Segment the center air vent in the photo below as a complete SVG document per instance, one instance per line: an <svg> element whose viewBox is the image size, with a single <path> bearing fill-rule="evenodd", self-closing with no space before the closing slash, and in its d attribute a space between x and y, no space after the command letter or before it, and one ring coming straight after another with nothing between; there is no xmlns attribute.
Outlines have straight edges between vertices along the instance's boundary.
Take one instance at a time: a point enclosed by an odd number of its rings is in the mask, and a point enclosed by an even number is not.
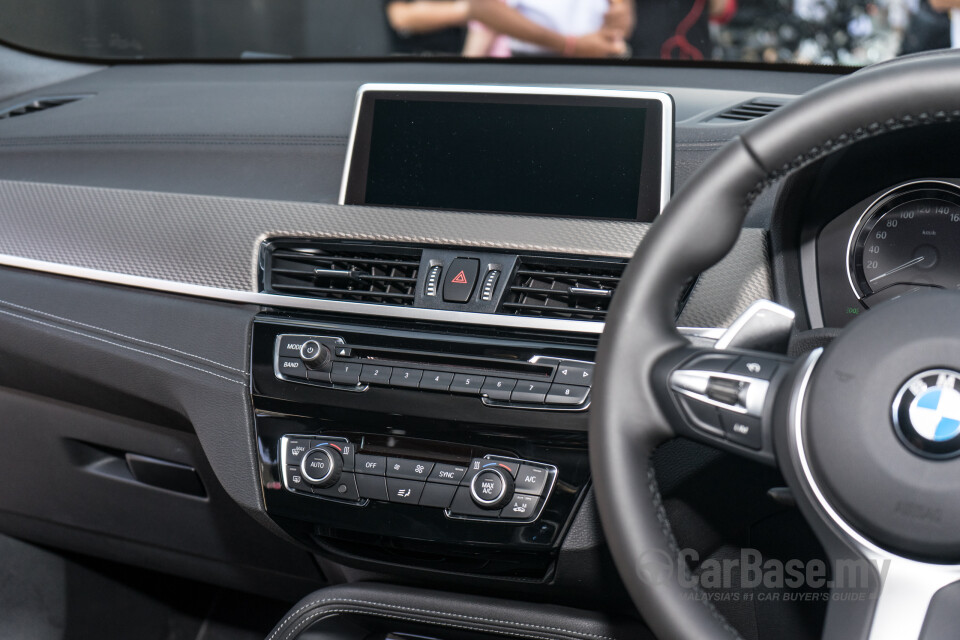
<svg viewBox="0 0 960 640"><path fill-rule="evenodd" d="M521 257L501 304L500 313L512 315L599 321L604 320L612 297L626 265L622 261L574 260L559 258L535 257Z"/></svg>
<svg viewBox="0 0 960 640"><path fill-rule="evenodd" d="M743 103L742 103L715 116L710 120L713 122L744 122L754 120L769 114L786 104L786 101L777 99L767 98L759 98Z"/></svg>
<svg viewBox="0 0 960 640"><path fill-rule="evenodd" d="M286 295L381 304L410 306L414 303L421 253L420 249L358 244L311 242L273 242L265 247L263 263L263 288L265 292Z"/></svg>

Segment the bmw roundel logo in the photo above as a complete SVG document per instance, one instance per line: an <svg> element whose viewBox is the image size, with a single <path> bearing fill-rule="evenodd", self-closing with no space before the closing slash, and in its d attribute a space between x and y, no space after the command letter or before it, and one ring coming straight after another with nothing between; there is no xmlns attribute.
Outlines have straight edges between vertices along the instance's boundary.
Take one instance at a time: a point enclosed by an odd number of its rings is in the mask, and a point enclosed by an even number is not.
<svg viewBox="0 0 960 640"><path fill-rule="evenodd" d="M893 421L899 438L914 452L927 457L942 458L960 454L960 373L951 370L937 369L917 374L905 382L893 402Z"/></svg>

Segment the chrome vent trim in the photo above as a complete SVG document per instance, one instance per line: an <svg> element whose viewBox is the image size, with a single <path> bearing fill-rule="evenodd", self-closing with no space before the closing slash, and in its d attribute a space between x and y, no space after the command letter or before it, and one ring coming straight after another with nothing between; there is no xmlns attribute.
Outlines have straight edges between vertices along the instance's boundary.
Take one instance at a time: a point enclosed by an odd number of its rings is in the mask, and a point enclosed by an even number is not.
<svg viewBox="0 0 960 640"><path fill-rule="evenodd" d="M608 311L610 302L626 265L626 261L573 259L527 256L520 256L498 310L499 314L529 317L554 318L585 321L603 321Z"/></svg>

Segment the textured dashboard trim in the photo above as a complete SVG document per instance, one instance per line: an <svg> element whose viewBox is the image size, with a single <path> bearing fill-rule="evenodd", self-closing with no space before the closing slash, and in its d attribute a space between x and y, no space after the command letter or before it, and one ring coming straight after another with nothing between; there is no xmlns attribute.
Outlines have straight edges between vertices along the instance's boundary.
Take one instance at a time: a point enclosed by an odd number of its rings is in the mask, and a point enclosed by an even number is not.
<svg viewBox="0 0 960 640"><path fill-rule="evenodd" d="M597 256L631 257L650 225L631 221L533 218L522 216L383 208L216 197L0 180L0 265L171 293L250 304L465 323L488 324L587 333L601 333L602 323L416 309L327 300L317 300L257 293L259 246L270 237L295 237L347 239ZM771 297L765 231L745 228L738 244L728 258L704 274L686 305L680 324L711 327L725 326L757 299Z"/></svg>

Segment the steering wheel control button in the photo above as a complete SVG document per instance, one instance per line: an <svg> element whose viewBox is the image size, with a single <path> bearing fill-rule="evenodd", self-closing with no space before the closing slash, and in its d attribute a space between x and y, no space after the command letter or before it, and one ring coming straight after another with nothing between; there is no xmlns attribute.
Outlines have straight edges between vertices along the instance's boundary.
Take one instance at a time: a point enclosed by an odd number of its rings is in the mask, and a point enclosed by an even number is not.
<svg viewBox="0 0 960 640"><path fill-rule="evenodd" d="M357 454L355 458L355 472L363 474L378 475L382 476L385 475L386 463L386 458L382 456L378 456L365 454Z"/></svg>
<svg viewBox="0 0 960 640"><path fill-rule="evenodd" d="M409 459L393 458L387 458L386 471L386 475L389 477L401 478L426 481L434 467L434 463L425 461Z"/></svg>
<svg viewBox="0 0 960 640"><path fill-rule="evenodd" d="M510 400L512 402L528 404L543 404L550 389L551 385L547 382L520 380L511 394Z"/></svg>
<svg viewBox="0 0 960 640"><path fill-rule="evenodd" d="M561 384L553 384L550 387L546 397L546 403L551 404L575 406L584 404L591 388L581 386Z"/></svg>
<svg viewBox="0 0 960 640"><path fill-rule="evenodd" d="M594 365L579 363L561 362L556 370L555 382L560 383L584 386L588 386L592 384Z"/></svg>
<svg viewBox="0 0 960 640"><path fill-rule="evenodd" d="M740 402L741 393L745 383L735 380L718 377L710 377L707 383L706 392L706 396L714 401L733 406L737 406Z"/></svg>
<svg viewBox="0 0 960 640"><path fill-rule="evenodd" d="M361 365L353 363L334 362L331 371L331 380L334 384L355 386L360 384L360 375Z"/></svg>
<svg viewBox="0 0 960 640"><path fill-rule="evenodd" d="M327 446L321 446L310 450L303 458L301 465L301 469L305 479L309 484L321 487L327 487L333 484L338 480L342 466L342 460L338 452Z"/></svg>
<svg viewBox="0 0 960 640"><path fill-rule="evenodd" d="M450 386L450 391L454 393L469 394L479 395L481 389L485 380L485 376L480 376L465 374L455 374Z"/></svg>
<svg viewBox="0 0 960 640"><path fill-rule="evenodd" d="M478 276L480 260L472 258L455 258L446 270L443 288L443 300L447 302L464 303L469 301L475 287Z"/></svg>
<svg viewBox="0 0 960 640"><path fill-rule="evenodd" d="M359 495L356 480L354 474L350 473L344 473L339 477L337 481L327 487L314 486L312 491L316 495L344 500L353 501L359 500Z"/></svg>
<svg viewBox="0 0 960 640"><path fill-rule="evenodd" d="M759 357L740 357L727 369L727 373L765 380L771 380L777 368L778 364L775 360Z"/></svg>
<svg viewBox="0 0 960 640"><path fill-rule="evenodd" d="M424 485L422 494L419 501L420 506L434 507L447 509L451 504L456 491L457 487L453 485L429 482Z"/></svg>
<svg viewBox="0 0 960 640"><path fill-rule="evenodd" d="M280 373L286 377L300 379L307 379L307 370L305 364L298 358L292 358L282 357L278 359L278 368Z"/></svg>
<svg viewBox="0 0 960 640"><path fill-rule="evenodd" d="M543 467L539 467L525 464L520 466L516 478L516 485L515 489L518 493L522 493L534 495L541 495L546 485L548 474L548 470Z"/></svg>
<svg viewBox="0 0 960 640"><path fill-rule="evenodd" d="M541 498L531 495L525 495L517 493L509 502L500 513L500 517L504 519L511 519L526 520L531 519L536 513Z"/></svg>
<svg viewBox="0 0 960 640"><path fill-rule="evenodd" d="M517 380L506 378L499 378L487 377L481 391L482 395L492 400L509 401L511 397L511 394L517 384Z"/></svg>
<svg viewBox="0 0 960 640"><path fill-rule="evenodd" d="M394 368L393 372L390 379L390 385L395 387L418 388L424 371L418 369L398 368Z"/></svg>
<svg viewBox="0 0 960 640"><path fill-rule="evenodd" d="M288 465L287 470L287 486L292 490L309 492L310 488L303 477L301 470L299 466Z"/></svg>
<svg viewBox="0 0 960 640"><path fill-rule="evenodd" d="M680 404L683 408L690 423L696 428L716 436L724 437L724 433L717 408L714 406L691 398L679 397Z"/></svg>
<svg viewBox="0 0 960 640"><path fill-rule="evenodd" d="M433 371L425 371L420 381L419 387L421 390L438 391L446 392L450 390L451 385L455 377L453 373Z"/></svg>
<svg viewBox="0 0 960 640"><path fill-rule="evenodd" d="M475 503L479 506L486 509L495 509L503 507L513 493L514 482L511 476L499 467L485 469L476 474L470 482L470 494Z"/></svg>
<svg viewBox="0 0 960 640"><path fill-rule="evenodd" d="M378 476L358 474L356 480L359 496L362 498L367 498L373 500L388 501L387 489L385 478Z"/></svg>
<svg viewBox="0 0 960 640"><path fill-rule="evenodd" d="M393 367L387 367L375 365L362 365L360 380L361 383L386 385L390 384L390 379L393 371Z"/></svg>
<svg viewBox="0 0 960 640"><path fill-rule="evenodd" d="M726 438L732 442L755 450L762 449L761 424L759 419L721 410L720 417Z"/></svg>
<svg viewBox="0 0 960 640"><path fill-rule="evenodd" d="M428 479L432 483L438 483L454 485L458 485L467 471L468 467L437 463Z"/></svg>
<svg viewBox="0 0 960 640"><path fill-rule="evenodd" d="M388 500L392 502L415 505L419 504L425 483L411 480L387 477L386 481L387 485Z"/></svg>

